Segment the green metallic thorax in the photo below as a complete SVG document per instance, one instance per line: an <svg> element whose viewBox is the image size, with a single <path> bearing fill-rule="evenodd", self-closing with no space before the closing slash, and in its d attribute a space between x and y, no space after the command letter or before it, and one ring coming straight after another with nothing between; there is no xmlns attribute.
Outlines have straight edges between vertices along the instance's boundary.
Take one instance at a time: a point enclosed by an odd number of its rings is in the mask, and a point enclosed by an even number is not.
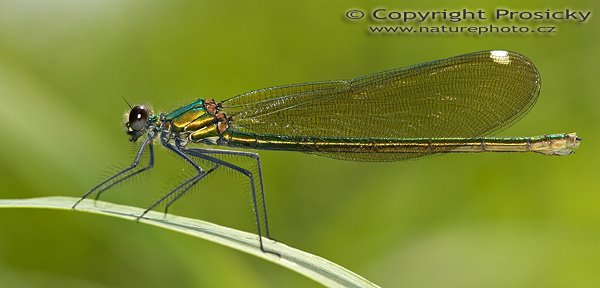
<svg viewBox="0 0 600 288"><path fill-rule="evenodd" d="M179 108L172 112L166 115L164 120L168 122L171 121L180 121L180 120L184 121L188 118L193 117L194 113L198 113L203 114L206 112L204 108L204 99L199 99L199 100Z"/></svg>
<svg viewBox="0 0 600 288"><path fill-rule="evenodd" d="M182 107L166 115L164 119L167 128L172 132L180 136L186 137L192 141L197 141L209 137L219 136L217 128L217 121L215 117L207 112L205 108L205 103L204 99L200 99L192 103Z"/></svg>

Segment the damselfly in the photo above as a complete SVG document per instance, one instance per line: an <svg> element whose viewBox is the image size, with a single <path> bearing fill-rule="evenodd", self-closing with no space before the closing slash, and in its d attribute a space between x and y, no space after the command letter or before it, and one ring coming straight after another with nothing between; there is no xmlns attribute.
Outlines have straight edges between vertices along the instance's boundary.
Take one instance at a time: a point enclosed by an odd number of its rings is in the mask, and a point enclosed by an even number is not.
<svg viewBox="0 0 600 288"><path fill-rule="evenodd" d="M546 135L533 137L495 138L487 136L509 126L529 111L536 101L540 88L540 75L532 62L522 55L513 52L496 50L478 52L374 74L349 80L339 80L271 87L250 92L219 102L212 99L199 99L172 112L155 114L145 105L132 107L125 125L131 141L143 139L132 165L100 183L82 196L76 204L95 193L96 200L105 190L154 166L154 139L184 160L195 169L195 175L172 190L148 208L140 217L164 202L165 210L199 181L220 167L241 173L248 179L260 247L264 250L261 236L271 237L268 226L260 158L256 152L208 148L212 145L263 150L298 151L337 159L357 161L392 161L412 159L438 153L493 152L533 152L548 155L569 155L578 146L580 140L575 133ZM221 159L226 155L248 157L255 161L253 169L248 169ZM145 150L150 155L148 164L140 168L140 161ZM201 167L196 159L211 163L210 167Z"/></svg>

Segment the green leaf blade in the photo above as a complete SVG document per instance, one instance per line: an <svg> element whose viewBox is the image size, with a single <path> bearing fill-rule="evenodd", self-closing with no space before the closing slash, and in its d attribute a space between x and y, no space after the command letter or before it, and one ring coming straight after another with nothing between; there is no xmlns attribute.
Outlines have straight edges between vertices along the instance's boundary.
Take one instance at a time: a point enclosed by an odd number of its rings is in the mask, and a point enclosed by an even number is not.
<svg viewBox="0 0 600 288"><path fill-rule="evenodd" d="M262 252L259 247L257 235L218 225L205 221L151 211L138 222L171 230L214 242L267 260L296 272L328 287L379 287L355 273L321 257L290 247L284 244L267 238L263 238L263 244L266 250L278 253L281 257L274 254ZM34 208L72 210L72 205L79 199L71 197L43 197L41 198L17 199L0 199L0 208ZM119 205L101 201L85 200L78 205L75 211L87 212L131 220L135 220L145 210L129 206Z"/></svg>

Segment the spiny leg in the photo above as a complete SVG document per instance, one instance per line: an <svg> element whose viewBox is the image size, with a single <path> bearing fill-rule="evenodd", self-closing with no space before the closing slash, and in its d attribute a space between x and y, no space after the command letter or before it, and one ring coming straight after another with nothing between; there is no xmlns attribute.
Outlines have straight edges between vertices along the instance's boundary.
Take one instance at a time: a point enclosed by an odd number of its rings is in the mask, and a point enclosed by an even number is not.
<svg viewBox="0 0 600 288"><path fill-rule="evenodd" d="M169 200L165 206L164 213L166 215L170 206L190 190L192 187L206 176L211 173L219 167L221 166L217 164L210 169L205 172L207 173L197 175L191 178L173 190L163 197L165 199L174 194L176 191L181 189L181 191L176 194L177 195L170 200ZM189 183L188 187L184 187L184 186Z"/></svg>
<svg viewBox="0 0 600 288"><path fill-rule="evenodd" d="M156 201L149 207L140 215L138 216L136 220L143 218L143 216L166 200L173 195L176 194L174 198L168 202L165 208L164 213L166 216L168 209L171 204L182 196L198 182L211 173L221 165L215 165L210 169L206 171L199 172L194 176L184 182L172 190Z"/></svg>
<svg viewBox="0 0 600 288"><path fill-rule="evenodd" d="M195 148L191 149L199 153L208 154L225 155L229 155L247 157L251 158L256 160L256 165L258 173L258 181L260 184L260 188L262 203L262 207L264 212L265 230L266 237L274 240L270 235L268 222L266 200L265 196L263 179L262 174L262 168L260 158L258 154L256 153L244 151L225 150L221 149L212 149ZM255 185L252 182L251 185Z"/></svg>
<svg viewBox="0 0 600 288"><path fill-rule="evenodd" d="M152 137L148 136L140 146L134 160L130 166L126 168L105 180L95 186L81 197L72 207L74 210L78 204L85 199L89 197L92 193L97 192L95 199L96 201L102 193L108 189L119 183L123 182L125 180L142 172L152 168L154 164L154 152L153 148ZM136 171L134 170L138 165L140 161L146 146L148 146L149 150L150 157L148 165Z"/></svg>
<svg viewBox="0 0 600 288"><path fill-rule="evenodd" d="M233 164L211 156L205 154L203 149L180 149L185 153L223 166L227 167L244 175L249 178L251 186L252 199L258 235L260 248L262 252L274 254L280 256L282 256L275 252L269 251L264 248L262 238L262 231L260 223L260 219L258 211L258 206L257 204L253 173L245 169Z"/></svg>
<svg viewBox="0 0 600 288"><path fill-rule="evenodd" d="M197 173L195 176L187 180L183 183L156 201L140 215L136 219L137 222L146 214L154 208L159 205L166 200L169 196L174 194L179 190L189 185L184 191L189 189L196 183L204 177L207 173L197 163L182 152L175 146L168 142L168 140L165 135L161 135L161 144L182 158L188 163L196 169ZM210 172L217 168L215 167L211 168ZM190 185L188 184L193 183Z"/></svg>
<svg viewBox="0 0 600 288"><path fill-rule="evenodd" d="M98 200L101 194L102 194L110 188L117 184L122 182L125 180L143 172L154 167L154 153L153 142L148 145L149 156L149 160L148 164L144 167L128 175L128 176L115 181L109 185L97 192L95 196L95 200Z"/></svg>

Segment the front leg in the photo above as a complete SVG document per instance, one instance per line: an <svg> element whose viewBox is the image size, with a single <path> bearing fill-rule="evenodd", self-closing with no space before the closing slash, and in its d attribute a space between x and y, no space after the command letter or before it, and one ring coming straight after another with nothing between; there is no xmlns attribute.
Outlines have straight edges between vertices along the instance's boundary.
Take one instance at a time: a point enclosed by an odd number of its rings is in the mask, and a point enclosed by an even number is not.
<svg viewBox="0 0 600 288"><path fill-rule="evenodd" d="M126 168L105 180L95 186L82 196L72 207L74 210L78 204L85 199L95 192L97 192L94 200L98 200L101 194L110 188L136 175L153 168L154 164L154 157L153 142L152 144L153 137L149 134L147 138L142 142L134 160L130 166ZM134 170L139 164L144 151L146 147L148 147L149 155L150 159L148 165L136 171Z"/></svg>

